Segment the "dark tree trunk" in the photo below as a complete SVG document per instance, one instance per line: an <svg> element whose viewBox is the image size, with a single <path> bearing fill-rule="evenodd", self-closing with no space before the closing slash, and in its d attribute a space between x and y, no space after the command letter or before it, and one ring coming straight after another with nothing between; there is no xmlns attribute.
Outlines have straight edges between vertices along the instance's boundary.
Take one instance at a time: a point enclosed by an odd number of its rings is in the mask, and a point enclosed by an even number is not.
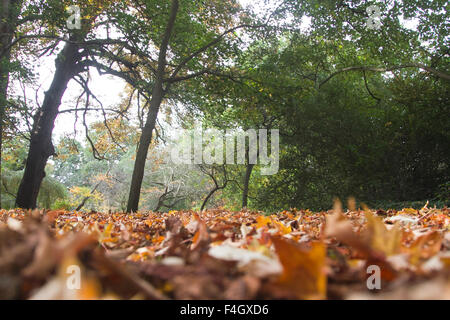
<svg viewBox="0 0 450 320"><path fill-rule="evenodd" d="M101 182L98 182L91 191L89 196L84 197L81 202L77 207L75 210L76 211L78 211L82 209L86 203L91 197L91 196L96 190L98 186L99 186Z"/></svg>
<svg viewBox="0 0 450 320"><path fill-rule="evenodd" d="M141 188L144 175L145 164L149 147L151 142L153 130L154 130L159 109L163 96L162 85L159 85L160 89L155 86L153 92L148 115L140 139L133 171L127 207L127 212L136 212L138 208Z"/></svg>
<svg viewBox="0 0 450 320"><path fill-rule="evenodd" d="M1 172L2 162L1 158L2 154L3 126L6 110L7 98L7 93L9 81L9 65L11 52L10 47L14 32L16 28L17 19L20 9L21 1L15 0L0 0L0 53L1 53L0 58L0 183L2 180L2 176ZM1 191L0 193L0 209L1 207Z"/></svg>
<svg viewBox="0 0 450 320"><path fill-rule="evenodd" d="M246 208L248 204L248 199L249 183L254 164L247 164L246 170L244 178L244 184L242 198L242 208Z"/></svg>
<svg viewBox="0 0 450 320"><path fill-rule="evenodd" d="M218 173L217 172L214 167L212 168L211 172L205 169L201 166L200 165L200 169L212 179L214 184L214 188L210 191L206 197L203 202L200 210L203 211L205 208L209 200L214 194L217 191L225 189L229 181L228 178L227 171L225 165L223 165L222 168L222 172L224 177L223 180L223 184L219 185L218 179L214 176Z"/></svg>
<svg viewBox="0 0 450 320"><path fill-rule="evenodd" d="M5 111L7 102L7 93L9 78L9 73L6 66L9 62L9 51L0 61L0 183L2 180L2 175L1 171L2 165L2 152L3 124L5 115ZM2 38L2 42L0 45L0 50L2 50L3 44L3 36ZM0 193L0 209L1 207L1 191ZM1 29L0 32L4 33Z"/></svg>
<svg viewBox="0 0 450 320"><path fill-rule="evenodd" d="M161 103L164 97L165 91L163 87L164 78L166 63L166 55L170 39L178 10L179 4L179 0L172 0L171 9L169 19L165 30L160 48L158 60L158 66L156 74L156 79L154 87L152 91L152 96L146 122L141 135L140 139L133 171L127 207L127 212L137 212L139 204L140 192L144 175L145 164L149 146L151 142L153 132Z"/></svg>
<svg viewBox="0 0 450 320"><path fill-rule="evenodd" d="M49 89L46 93L41 109L34 115L34 122L31 137L30 145L24 174L19 187L16 202L16 206L22 208L35 208L41 183L45 175L45 168L48 158L54 154L54 147L52 143L52 133L54 126L54 122L57 116L62 97L70 80L77 72L78 67L77 64L80 58L78 51L78 45L71 43L67 43L55 61L56 69L53 80Z"/></svg>
<svg viewBox="0 0 450 320"><path fill-rule="evenodd" d="M203 211L207 204L209 200L216 192L225 188L225 186L217 186L211 190L205 198L200 209L200 211Z"/></svg>

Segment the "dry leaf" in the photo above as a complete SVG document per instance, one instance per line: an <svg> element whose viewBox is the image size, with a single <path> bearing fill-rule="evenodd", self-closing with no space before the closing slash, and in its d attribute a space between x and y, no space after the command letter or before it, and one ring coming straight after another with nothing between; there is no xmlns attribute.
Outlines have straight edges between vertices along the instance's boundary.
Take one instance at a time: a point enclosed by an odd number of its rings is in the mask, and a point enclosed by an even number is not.
<svg viewBox="0 0 450 320"><path fill-rule="evenodd" d="M321 242L311 242L311 248L306 248L303 246L280 237L273 237L272 239L277 254L283 267L283 272L278 281L280 285L290 290L300 299L324 299L326 296L326 283L327 283L325 266L326 250L326 246Z"/></svg>

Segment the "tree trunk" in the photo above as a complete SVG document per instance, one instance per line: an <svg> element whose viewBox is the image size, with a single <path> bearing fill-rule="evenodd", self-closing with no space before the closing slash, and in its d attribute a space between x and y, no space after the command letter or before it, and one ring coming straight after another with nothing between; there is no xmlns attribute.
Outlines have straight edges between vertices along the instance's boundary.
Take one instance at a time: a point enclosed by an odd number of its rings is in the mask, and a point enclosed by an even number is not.
<svg viewBox="0 0 450 320"><path fill-rule="evenodd" d="M101 181L99 182L98 182L90 192L90 195L83 198L80 204L79 204L75 210L76 211L78 211L82 209L86 203L90 198L92 195L96 190L99 185L100 185Z"/></svg>
<svg viewBox="0 0 450 320"><path fill-rule="evenodd" d="M133 171L127 207L127 212L135 212L138 210L141 186L144 175L145 164L150 143L151 143L152 133L155 127L156 121L161 103L164 97L165 91L163 87L164 78L166 63L166 55L170 39L177 15L179 4L179 0L172 0L170 15L162 40L159 53L155 84L152 92L152 96L146 122L141 135Z"/></svg>
<svg viewBox="0 0 450 320"><path fill-rule="evenodd" d="M248 203L248 199L249 183L254 164L252 164L248 163L246 169L244 180L244 184L242 198L242 208L246 208Z"/></svg>
<svg viewBox="0 0 450 320"><path fill-rule="evenodd" d="M226 187L226 183L222 186L217 186L210 191L204 200L200 209L200 211L203 211L205 208L209 200L214 194L215 193L220 190L224 189Z"/></svg>
<svg viewBox="0 0 450 320"><path fill-rule="evenodd" d="M145 164L150 143L152 138L152 134L155 127L156 121L163 95L162 83L157 88L156 84L153 92L148 115L140 139L133 171L127 207L127 212L136 212L138 208L141 188L144 175Z"/></svg>
<svg viewBox="0 0 450 320"><path fill-rule="evenodd" d="M15 0L1 0L0 5L0 50L1 54L0 59L0 183L2 180L2 175L1 171L2 163L2 151L3 125L6 111L7 99L7 93L9 81L9 71L10 55L11 51L10 48L5 50L11 43L16 26L18 16L21 4L21 1ZM1 191L0 193L0 209L1 207Z"/></svg>
<svg viewBox="0 0 450 320"><path fill-rule="evenodd" d="M78 45L68 42L63 49L55 61L56 69L53 80L49 89L46 93L41 109L35 114L29 150L24 174L19 187L16 202L16 206L22 208L35 208L38 195L41 183L45 175L45 168L48 158L54 154L54 148L52 142L52 133L55 121L61 101L63 95L71 78L76 74L78 68L77 63L80 58L78 51Z"/></svg>
<svg viewBox="0 0 450 320"><path fill-rule="evenodd" d="M213 180L214 184L214 188L210 191L206 197L203 202L200 210L203 211L207 204L209 200L213 195L217 191L225 189L229 181L227 175L227 173L225 165L222 166L223 169L224 181L222 185L220 186L217 179L215 177L215 168L213 167L210 173L206 170L201 170L206 174Z"/></svg>
<svg viewBox="0 0 450 320"><path fill-rule="evenodd" d="M7 65L9 64L9 51L0 61L0 181L2 181L2 174L1 170L2 166L2 152L3 124L5 115L5 111L7 102L7 93L9 78L9 73L7 69ZM0 52L4 46L3 40L4 40L2 36L2 40L0 46ZM0 193L0 209L1 207L1 191ZM1 34L4 32L0 30Z"/></svg>

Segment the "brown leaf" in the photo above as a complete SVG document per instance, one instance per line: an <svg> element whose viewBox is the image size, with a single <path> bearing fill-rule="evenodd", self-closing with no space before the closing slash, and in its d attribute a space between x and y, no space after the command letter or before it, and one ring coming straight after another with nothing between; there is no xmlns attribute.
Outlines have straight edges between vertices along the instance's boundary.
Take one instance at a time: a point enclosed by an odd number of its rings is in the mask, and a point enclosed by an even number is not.
<svg viewBox="0 0 450 320"><path fill-rule="evenodd" d="M198 214L193 215L195 216L198 222L197 231L192 239L191 250L195 250L197 248L201 246L206 246L209 242L210 239L206 224L198 215Z"/></svg>
<svg viewBox="0 0 450 320"><path fill-rule="evenodd" d="M225 299L234 300L246 300L255 299L257 293L260 288L261 284L261 280L259 278L247 275L233 281L228 287L224 294Z"/></svg>

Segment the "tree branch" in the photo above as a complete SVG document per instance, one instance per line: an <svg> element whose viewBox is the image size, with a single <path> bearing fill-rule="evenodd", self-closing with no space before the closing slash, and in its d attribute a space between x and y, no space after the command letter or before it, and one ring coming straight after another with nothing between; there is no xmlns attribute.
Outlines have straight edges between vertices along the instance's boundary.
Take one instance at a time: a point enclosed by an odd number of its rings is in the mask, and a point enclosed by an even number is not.
<svg viewBox="0 0 450 320"><path fill-rule="evenodd" d="M364 71L383 72L387 72L401 69L410 68L417 68L422 69L439 77L446 80L450 80L450 75L419 63L412 63L408 64L384 68L380 67L373 67L357 66L347 67L339 70L335 72L330 75L324 80L319 84L319 88L323 86L327 82L335 76L341 73L351 71Z"/></svg>
<svg viewBox="0 0 450 320"><path fill-rule="evenodd" d="M224 36L237 30L241 28L255 28L266 27L266 25L259 25L241 24L243 25L239 25L227 30L221 34L216 38L195 51L190 55L183 60L182 61L176 68L170 77L170 79L175 78L179 71L190 61L197 56L205 51L209 48L220 42Z"/></svg>

